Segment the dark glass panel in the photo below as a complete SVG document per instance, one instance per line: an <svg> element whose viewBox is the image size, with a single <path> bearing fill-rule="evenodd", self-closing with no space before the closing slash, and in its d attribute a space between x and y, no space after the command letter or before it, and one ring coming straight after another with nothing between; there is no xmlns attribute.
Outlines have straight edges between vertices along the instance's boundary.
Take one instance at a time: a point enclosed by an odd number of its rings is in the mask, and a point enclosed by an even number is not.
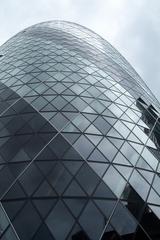
<svg viewBox="0 0 160 240"><path fill-rule="evenodd" d="M20 238L20 239L24 240L28 240L32 239L33 236L37 230L41 223L41 221L40 217L33 206L29 201L21 210L18 214L14 221L13 220L13 225L17 233Z"/></svg>
<svg viewBox="0 0 160 240"><path fill-rule="evenodd" d="M93 144L88 140L87 139L85 136L81 135L81 137L75 142L73 146L74 146L79 153L86 159L92 151L94 148Z"/></svg>
<svg viewBox="0 0 160 240"><path fill-rule="evenodd" d="M96 187L98 183L99 179L99 178L93 170L85 163L81 168L76 176L76 180L77 179L79 183L89 195L91 195L93 191Z"/></svg>
<svg viewBox="0 0 160 240"><path fill-rule="evenodd" d="M96 240L99 239L104 228L106 223L104 216L101 214L94 204L90 201L89 202L82 213L79 219L79 223L80 223L84 230L87 234L92 240ZM98 222L97 220L98 218ZM94 228L94 232L93 230Z"/></svg>
<svg viewBox="0 0 160 240"><path fill-rule="evenodd" d="M112 161L114 157L117 152L117 150L112 143L105 138L100 142L99 146L98 144L98 148L101 152L102 153L103 153L106 158L110 161Z"/></svg>
<svg viewBox="0 0 160 240"><path fill-rule="evenodd" d="M64 240L67 236L68 234L71 230L75 220L69 212L65 205L64 205L62 201L59 201L48 216L45 222L55 239L60 240Z"/></svg>

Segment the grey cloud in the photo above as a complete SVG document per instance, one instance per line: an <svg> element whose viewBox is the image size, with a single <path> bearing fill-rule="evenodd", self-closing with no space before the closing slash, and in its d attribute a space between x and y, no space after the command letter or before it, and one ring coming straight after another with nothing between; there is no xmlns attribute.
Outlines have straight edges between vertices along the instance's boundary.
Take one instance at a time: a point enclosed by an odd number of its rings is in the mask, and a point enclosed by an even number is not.
<svg viewBox="0 0 160 240"><path fill-rule="evenodd" d="M131 18L126 23L125 27L119 36L119 42L116 43L118 47L124 55L140 74L149 87L150 87L157 97L160 100L160 95L159 91L160 87L160 44L160 20L159 18L160 2L156 1L155 0L156 4L152 3L148 1L141 1L144 3L138 6L135 3L131 11L129 13Z"/></svg>

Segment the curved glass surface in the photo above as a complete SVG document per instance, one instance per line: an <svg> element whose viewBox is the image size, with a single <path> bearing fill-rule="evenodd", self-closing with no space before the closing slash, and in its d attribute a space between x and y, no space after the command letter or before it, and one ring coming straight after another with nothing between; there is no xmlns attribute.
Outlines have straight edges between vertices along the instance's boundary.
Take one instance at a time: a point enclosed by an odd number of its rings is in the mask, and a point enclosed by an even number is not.
<svg viewBox="0 0 160 240"><path fill-rule="evenodd" d="M160 104L139 76L127 61L105 40L93 32L77 24L63 21L52 21L34 25L17 34L0 47L0 208L0 238L4 240L39 240L43 239L52 240L103 240L120 239L124 240L155 239L160 238L159 222L160 214L160 168L159 164L160 154L160 125L159 114Z"/></svg>

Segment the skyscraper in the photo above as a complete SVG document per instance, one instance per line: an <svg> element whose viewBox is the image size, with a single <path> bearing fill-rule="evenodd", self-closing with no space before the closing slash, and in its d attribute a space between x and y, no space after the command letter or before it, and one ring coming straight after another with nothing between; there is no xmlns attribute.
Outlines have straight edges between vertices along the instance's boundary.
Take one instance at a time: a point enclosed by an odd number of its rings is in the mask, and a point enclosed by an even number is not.
<svg viewBox="0 0 160 240"><path fill-rule="evenodd" d="M0 236L2 240L118 240L137 240L142 239L151 240L160 239L160 167L159 163L160 155L160 123L159 116L160 104L139 76L126 60L105 40L93 32L79 25L63 21L51 21L32 26L17 34L0 47L0 200Z"/></svg>

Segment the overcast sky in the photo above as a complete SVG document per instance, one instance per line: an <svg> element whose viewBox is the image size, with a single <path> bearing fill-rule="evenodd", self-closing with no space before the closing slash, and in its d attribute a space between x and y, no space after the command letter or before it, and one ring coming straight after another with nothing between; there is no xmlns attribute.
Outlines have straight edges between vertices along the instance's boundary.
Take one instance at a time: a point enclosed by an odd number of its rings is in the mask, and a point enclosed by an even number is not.
<svg viewBox="0 0 160 240"><path fill-rule="evenodd" d="M112 44L132 65L141 76L160 101L160 0L0 0L0 44L4 43L9 38L24 28L39 22L56 19L66 20L75 22L85 26L93 30L102 36Z"/></svg>

